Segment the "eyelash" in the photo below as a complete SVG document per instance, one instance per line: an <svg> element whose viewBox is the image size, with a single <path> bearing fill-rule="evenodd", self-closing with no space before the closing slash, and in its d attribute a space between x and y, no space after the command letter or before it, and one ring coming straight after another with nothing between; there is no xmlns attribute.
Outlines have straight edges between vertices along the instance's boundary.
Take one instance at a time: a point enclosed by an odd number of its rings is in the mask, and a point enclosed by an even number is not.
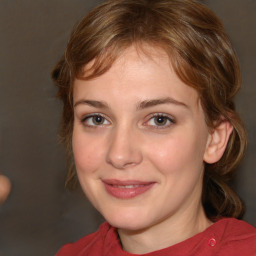
<svg viewBox="0 0 256 256"><path fill-rule="evenodd" d="M144 123L149 123L152 119L155 124L156 125L148 125L155 128L156 129L162 129L170 127L171 125L176 123L176 122L174 118L169 116L169 115L161 113L154 113L156 114L152 114L149 119ZM155 123L157 118L164 118L165 123L163 125L158 125ZM167 125L166 123L167 121L168 123Z"/></svg>
<svg viewBox="0 0 256 256"><path fill-rule="evenodd" d="M105 123L104 125L105 120L106 121L109 123L110 123L106 117L102 114L98 113L94 113L89 115L88 115L82 118L81 122L87 127L91 128L95 128L106 125ZM97 118L98 117L103 119L103 122L104 123L99 124L91 124L87 123L90 121L91 118L91 122L93 122L93 118Z"/></svg>
<svg viewBox="0 0 256 256"><path fill-rule="evenodd" d="M171 125L176 123L175 119L166 114L160 113L155 113L151 115L150 115L149 119L145 122L142 124L144 125L152 127L155 129L164 129L170 127ZM86 116L81 119L81 123L82 123L87 127L91 128L95 128L103 126L110 124L110 122L103 114L99 113L94 113ZM98 124L94 123L95 124L92 124L93 120L93 118L99 118L97 117L102 118L102 123ZM156 123L156 119L158 118L163 118L164 120L163 119L164 124L163 125L159 124L158 126ZM154 122L154 124L149 124L150 120ZM104 124L107 120L108 124ZM91 122L91 124L88 123Z"/></svg>

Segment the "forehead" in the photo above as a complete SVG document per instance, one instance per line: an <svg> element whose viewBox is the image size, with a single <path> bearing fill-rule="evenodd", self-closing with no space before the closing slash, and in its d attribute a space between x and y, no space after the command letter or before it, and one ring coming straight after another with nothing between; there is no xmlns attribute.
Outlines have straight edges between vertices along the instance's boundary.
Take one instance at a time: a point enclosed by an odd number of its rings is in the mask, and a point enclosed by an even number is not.
<svg viewBox="0 0 256 256"><path fill-rule="evenodd" d="M163 49L157 47L146 46L138 48L133 46L128 48L120 55L107 72L99 76L89 80L84 80L76 79L74 83L74 99L77 99L81 97L92 98L116 99L121 97L123 101L129 101L133 98L139 100L151 98L155 95L156 98L173 97L180 101L189 101L193 100L194 102L198 100L198 94L194 89L181 81L173 69L170 58ZM93 67L94 63L92 62L84 67L84 71L85 73Z"/></svg>

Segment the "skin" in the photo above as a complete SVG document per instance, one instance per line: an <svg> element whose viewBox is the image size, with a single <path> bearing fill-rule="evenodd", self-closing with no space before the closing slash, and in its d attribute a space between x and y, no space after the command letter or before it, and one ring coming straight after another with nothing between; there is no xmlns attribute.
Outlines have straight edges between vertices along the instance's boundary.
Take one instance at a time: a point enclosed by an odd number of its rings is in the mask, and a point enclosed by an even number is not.
<svg viewBox="0 0 256 256"><path fill-rule="evenodd" d="M0 174L0 204L3 204L6 200L11 190L11 184L9 179L5 176Z"/></svg>
<svg viewBox="0 0 256 256"><path fill-rule="evenodd" d="M206 125L203 111L196 91L181 81L173 70L168 57L161 49L149 48L150 57L132 47L126 50L106 73L94 79L88 81L76 79L74 83L74 113L73 148L74 158L81 187L91 202L110 224L117 226L123 249L129 252L139 254L146 253L164 248L182 241L206 229L212 223L206 218L201 201L202 182L204 169L204 162L214 162L220 158L215 152L212 145L217 141ZM124 181L131 180L150 182L155 183L148 191L130 199L121 199L114 197L107 192L103 183L104 179L112 179Z"/></svg>

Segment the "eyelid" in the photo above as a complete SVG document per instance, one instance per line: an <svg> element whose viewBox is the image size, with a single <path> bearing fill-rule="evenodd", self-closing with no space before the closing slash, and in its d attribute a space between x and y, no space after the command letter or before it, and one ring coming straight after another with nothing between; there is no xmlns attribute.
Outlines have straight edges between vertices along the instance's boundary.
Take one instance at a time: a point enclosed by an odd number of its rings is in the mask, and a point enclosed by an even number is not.
<svg viewBox="0 0 256 256"><path fill-rule="evenodd" d="M103 120L105 120L109 123L106 125L108 125L112 122L110 122L108 117L105 115L101 113L96 112L98 113L92 113L85 115L81 118L81 123L82 123L87 127L92 127L94 128L104 126L107 124L91 125L85 123L87 119L88 120L90 118L92 118L96 116L100 116L101 117L105 119Z"/></svg>
<svg viewBox="0 0 256 256"><path fill-rule="evenodd" d="M82 116L81 120L86 120L88 118L96 116L100 116L104 118L106 118L106 116L104 114L96 112L97 113L92 113L86 114Z"/></svg>
<svg viewBox="0 0 256 256"><path fill-rule="evenodd" d="M147 118L147 119L143 124L147 126L152 127L156 129L163 129L168 128L172 125L176 123L176 121L174 117L168 114L164 113L152 113L154 114L150 114ZM167 118L170 123L171 124L163 125L164 126L158 125L160 126L156 125L149 125L145 124L147 123L154 118L156 118L157 117L162 117Z"/></svg>

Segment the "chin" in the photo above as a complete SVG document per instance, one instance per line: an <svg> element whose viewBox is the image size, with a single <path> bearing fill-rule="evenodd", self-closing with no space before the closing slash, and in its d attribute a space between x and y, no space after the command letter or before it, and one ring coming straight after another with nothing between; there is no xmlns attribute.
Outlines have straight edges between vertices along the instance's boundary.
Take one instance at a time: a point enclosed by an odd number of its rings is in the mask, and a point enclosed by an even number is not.
<svg viewBox="0 0 256 256"><path fill-rule="evenodd" d="M142 225L144 224L140 222L142 221L136 221L132 220L128 221L125 220L121 221L111 221L111 220L107 222L111 223L109 224L118 229L120 229L130 231L137 231L142 230L148 227L146 226L148 225Z"/></svg>
<svg viewBox="0 0 256 256"><path fill-rule="evenodd" d="M105 214L104 216L107 222L108 222L114 227L120 229L134 231L144 229L148 227L147 223L145 223L145 221L148 222L149 220L148 216L143 216L146 214L140 213L141 214L138 213L125 211L125 212L120 211L116 211L115 214Z"/></svg>

